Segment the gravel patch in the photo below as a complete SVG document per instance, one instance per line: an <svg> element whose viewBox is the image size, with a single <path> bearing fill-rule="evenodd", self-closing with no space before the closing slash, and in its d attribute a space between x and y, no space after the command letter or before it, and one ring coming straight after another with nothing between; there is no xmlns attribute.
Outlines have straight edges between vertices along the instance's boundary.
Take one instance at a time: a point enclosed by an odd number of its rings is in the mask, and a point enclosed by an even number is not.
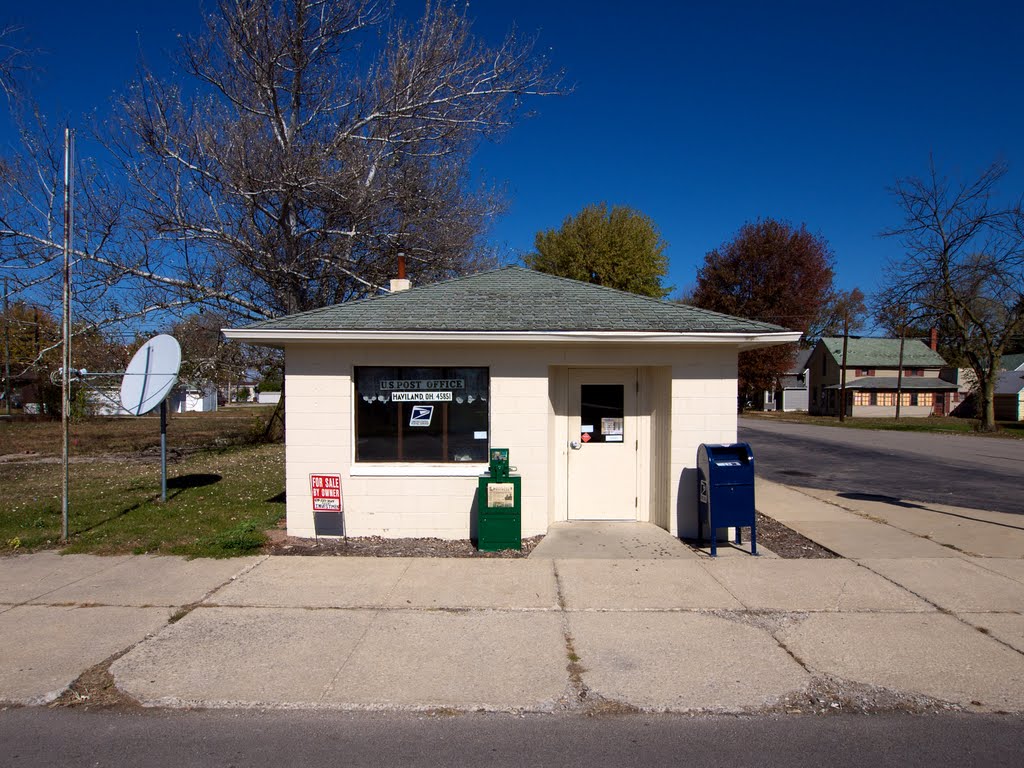
<svg viewBox="0 0 1024 768"><path fill-rule="evenodd" d="M757 512L756 516L758 545L762 544L781 558L786 559L820 559L839 558L840 556L793 530L776 520ZM745 541L749 539L750 531L749 527L741 529Z"/></svg>
<svg viewBox="0 0 1024 768"><path fill-rule="evenodd" d="M526 558L544 536L524 537L521 550L503 550L495 552L483 552L478 550L470 540L448 540L436 538L387 538L376 536L341 539L310 539L289 537L279 530L267 532L269 541L264 552L274 555L314 556L389 557L474 558Z"/></svg>
<svg viewBox="0 0 1024 768"><path fill-rule="evenodd" d="M301 556L398 557L465 558L526 558L542 539L542 535L522 539L522 550L504 550L496 552L480 552L470 540L448 540L436 538L386 538L378 536L363 537L308 539L287 536L283 528L267 531L268 543L264 550L267 554ZM835 558L839 556L773 519L757 513L758 543L785 559L816 558ZM744 540L749 540L749 527L743 530Z"/></svg>

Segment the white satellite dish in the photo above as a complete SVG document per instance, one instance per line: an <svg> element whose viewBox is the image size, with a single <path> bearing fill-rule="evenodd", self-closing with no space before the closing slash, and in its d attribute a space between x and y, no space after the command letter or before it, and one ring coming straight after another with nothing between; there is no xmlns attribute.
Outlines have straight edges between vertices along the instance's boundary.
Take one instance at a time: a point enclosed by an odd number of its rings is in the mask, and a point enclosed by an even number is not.
<svg viewBox="0 0 1024 768"><path fill-rule="evenodd" d="M181 361L181 349L177 340L170 335L162 334L154 337L145 343L136 353L126 369L121 386L121 401L123 408L133 415L139 416L149 412L161 404L177 382Z"/></svg>

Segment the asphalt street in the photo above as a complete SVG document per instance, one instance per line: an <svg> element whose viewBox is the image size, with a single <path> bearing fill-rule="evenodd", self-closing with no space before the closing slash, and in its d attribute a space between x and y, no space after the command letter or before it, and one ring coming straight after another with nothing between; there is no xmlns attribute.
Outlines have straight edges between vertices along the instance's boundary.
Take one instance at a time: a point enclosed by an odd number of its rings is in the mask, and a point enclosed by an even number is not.
<svg viewBox="0 0 1024 768"><path fill-rule="evenodd" d="M85 712L68 710L17 709L0 712L0 764L7 766L272 766L291 765L400 766L479 765L514 766L743 766L874 767L1018 766L1024 746L1024 724L1019 717L970 715L924 716L691 717L640 715L598 716L433 715L275 711L191 711Z"/></svg>
<svg viewBox="0 0 1024 768"><path fill-rule="evenodd" d="M757 475L774 482L865 496L879 496L1011 513L1024 514L1024 503L1020 492L1024 471L1024 441L959 435L864 430L774 422L756 418L740 418L738 439L752 445Z"/></svg>

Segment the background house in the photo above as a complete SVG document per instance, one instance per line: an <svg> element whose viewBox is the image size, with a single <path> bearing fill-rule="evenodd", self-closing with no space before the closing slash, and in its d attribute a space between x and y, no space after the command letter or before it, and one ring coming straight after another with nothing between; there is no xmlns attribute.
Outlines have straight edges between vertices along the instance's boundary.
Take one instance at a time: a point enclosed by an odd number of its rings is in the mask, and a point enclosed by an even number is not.
<svg viewBox="0 0 1024 768"><path fill-rule="evenodd" d="M1003 355L1001 362L1001 369L1004 371L1015 371L1024 372L1024 352L1015 354Z"/></svg>
<svg viewBox="0 0 1024 768"><path fill-rule="evenodd" d="M899 381L900 339L872 338L850 336L847 346L846 383L846 414L850 416L877 417L895 416L897 389L901 390L901 416L924 417L932 414L947 415L955 401L954 395L958 390L957 383L941 378L942 369L949 367L936 350L917 338L904 341L902 385ZM824 337L816 344L808 361L810 392L810 413L818 415L838 415L842 377L843 337Z"/></svg>
<svg viewBox="0 0 1024 768"><path fill-rule="evenodd" d="M211 383L199 384L182 384L175 388L170 397L169 408L172 413L203 412L218 411L217 387Z"/></svg>
<svg viewBox="0 0 1024 768"><path fill-rule="evenodd" d="M799 349L787 373L779 379L777 388L773 391L764 391L761 396L761 403L756 405L765 411L807 411L809 406L809 381L807 363L813 349Z"/></svg>
<svg viewBox="0 0 1024 768"><path fill-rule="evenodd" d="M257 393L258 383L255 374L248 374L240 380L234 381L230 381L220 389L220 404L243 403L257 402Z"/></svg>
<svg viewBox="0 0 1024 768"><path fill-rule="evenodd" d="M1024 421L1024 367L1022 369L1002 372L996 383L994 398L995 419L1001 421Z"/></svg>
<svg viewBox="0 0 1024 768"><path fill-rule="evenodd" d="M124 408L121 401L121 393L120 386L97 386L89 386L85 393L86 407L88 414L96 416L128 416L132 413Z"/></svg>

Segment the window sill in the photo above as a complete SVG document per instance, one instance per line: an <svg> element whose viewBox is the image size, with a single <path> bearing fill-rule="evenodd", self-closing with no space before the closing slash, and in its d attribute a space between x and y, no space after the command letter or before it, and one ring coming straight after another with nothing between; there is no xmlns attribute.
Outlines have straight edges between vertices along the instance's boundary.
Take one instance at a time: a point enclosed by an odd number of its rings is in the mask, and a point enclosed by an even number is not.
<svg viewBox="0 0 1024 768"><path fill-rule="evenodd" d="M487 463L457 462L446 464L396 463L378 464L353 464L350 468L350 476L355 477L363 476L392 477L474 477L484 474L488 469Z"/></svg>

